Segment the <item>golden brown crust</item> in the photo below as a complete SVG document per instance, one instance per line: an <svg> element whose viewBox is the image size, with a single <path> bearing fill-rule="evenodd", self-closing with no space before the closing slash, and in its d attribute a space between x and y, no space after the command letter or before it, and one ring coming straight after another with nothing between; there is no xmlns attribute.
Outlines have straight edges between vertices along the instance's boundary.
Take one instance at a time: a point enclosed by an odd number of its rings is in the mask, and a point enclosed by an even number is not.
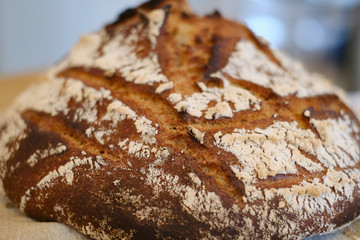
<svg viewBox="0 0 360 240"><path fill-rule="evenodd" d="M343 102L341 92L320 77L309 73L296 63L273 51L242 24L226 20L217 13L202 17L195 16L183 1L164 0L149 2L122 14L115 23L107 26L104 31L84 37L59 67L50 72L48 82L27 91L9 111L3 122L0 137L0 175L8 197L30 216L38 220L63 222L94 239L288 239L297 239L332 230L356 218L360 213L359 197L360 167L359 159L360 127L358 119Z"/></svg>

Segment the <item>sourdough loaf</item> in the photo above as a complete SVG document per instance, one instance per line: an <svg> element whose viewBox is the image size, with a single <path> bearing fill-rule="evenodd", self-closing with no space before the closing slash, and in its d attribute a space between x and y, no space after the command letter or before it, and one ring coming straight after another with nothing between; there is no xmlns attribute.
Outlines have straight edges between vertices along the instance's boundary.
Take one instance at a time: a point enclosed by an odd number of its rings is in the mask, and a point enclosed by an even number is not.
<svg viewBox="0 0 360 240"><path fill-rule="evenodd" d="M195 16L184 1L165 0L149 2L121 14L116 22L95 33L83 37L64 61L49 72L47 81L24 92L1 119L0 148L0 174L7 197L29 216L40 221L59 221L94 239L301 239L308 236L332 231L353 220L360 214L359 121L346 103L346 96L321 76L307 72L301 65L278 52L270 49L266 42L258 38L244 25L225 19L218 13L202 17Z"/></svg>

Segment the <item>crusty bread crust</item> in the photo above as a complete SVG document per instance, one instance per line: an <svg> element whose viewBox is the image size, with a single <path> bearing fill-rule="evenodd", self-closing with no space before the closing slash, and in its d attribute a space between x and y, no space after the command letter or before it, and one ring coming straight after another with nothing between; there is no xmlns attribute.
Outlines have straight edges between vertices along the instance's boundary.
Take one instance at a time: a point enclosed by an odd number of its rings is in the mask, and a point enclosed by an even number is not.
<svg viewBox="0 0 360 240"><path fill-rule="evenodd" d="M49 72L48 81L26 91L9 110L2 120L0 138L0 174L7 196L24 212L37 220L62 222L95 239L297 239L330 231L353 220L360 214L359 121L348 107L343 93L320 76L307 72L302 66L270 48L244 25L225 19L218 13L202 17L195 16L183 1L164 0L150 2L122 14L117 21L99 32L83 37L63 62Z"/></svg>

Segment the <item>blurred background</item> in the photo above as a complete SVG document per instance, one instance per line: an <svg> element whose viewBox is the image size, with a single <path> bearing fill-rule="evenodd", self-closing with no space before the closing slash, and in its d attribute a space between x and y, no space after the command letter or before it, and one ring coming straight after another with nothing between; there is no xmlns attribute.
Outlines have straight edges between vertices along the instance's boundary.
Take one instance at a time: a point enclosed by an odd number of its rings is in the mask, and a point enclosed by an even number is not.
<svg viewBox="0 0 360 240"><path fill-rule="evenodd" d="M360 0L198 0L189 0L191 6L200 14L212 13L216 8L226 17L244 22L259 35L268 40L273 48L281 49L302 62L312 71L320 72L342 87L349 91L360 90ZM51 0L0 0L0 78L20 74L40 71L59 61L77 41L80 35L100 29L105 24L115 19L120 12L127 8L136 6L144 0L63 0L59 1Z"/></svg>

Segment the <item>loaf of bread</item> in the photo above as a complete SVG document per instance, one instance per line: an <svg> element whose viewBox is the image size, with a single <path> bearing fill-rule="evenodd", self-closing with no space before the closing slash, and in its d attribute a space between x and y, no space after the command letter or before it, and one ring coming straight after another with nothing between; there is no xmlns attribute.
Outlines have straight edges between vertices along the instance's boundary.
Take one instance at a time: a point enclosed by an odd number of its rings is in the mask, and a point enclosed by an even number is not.
<svg viewBox="0 0 360 240"><path fill-rule="evenodd" d="M202 17L194 15L185 2L178 0L149 1L135 9L125 11L116 22L95 33L83 37L62 63L50 70L46 81L25 91L9 109L1 120L0 145L0 174L7 197L27 215L39 221L56 221L61 222L94 239L297 239L333 231L357 218L360 213L360 129L359 120L349 107L345 94L322 77L308 72L299 64L279 52L271 50L265 41L259 38L244 25L225 19L218 13Z"/></svg>

